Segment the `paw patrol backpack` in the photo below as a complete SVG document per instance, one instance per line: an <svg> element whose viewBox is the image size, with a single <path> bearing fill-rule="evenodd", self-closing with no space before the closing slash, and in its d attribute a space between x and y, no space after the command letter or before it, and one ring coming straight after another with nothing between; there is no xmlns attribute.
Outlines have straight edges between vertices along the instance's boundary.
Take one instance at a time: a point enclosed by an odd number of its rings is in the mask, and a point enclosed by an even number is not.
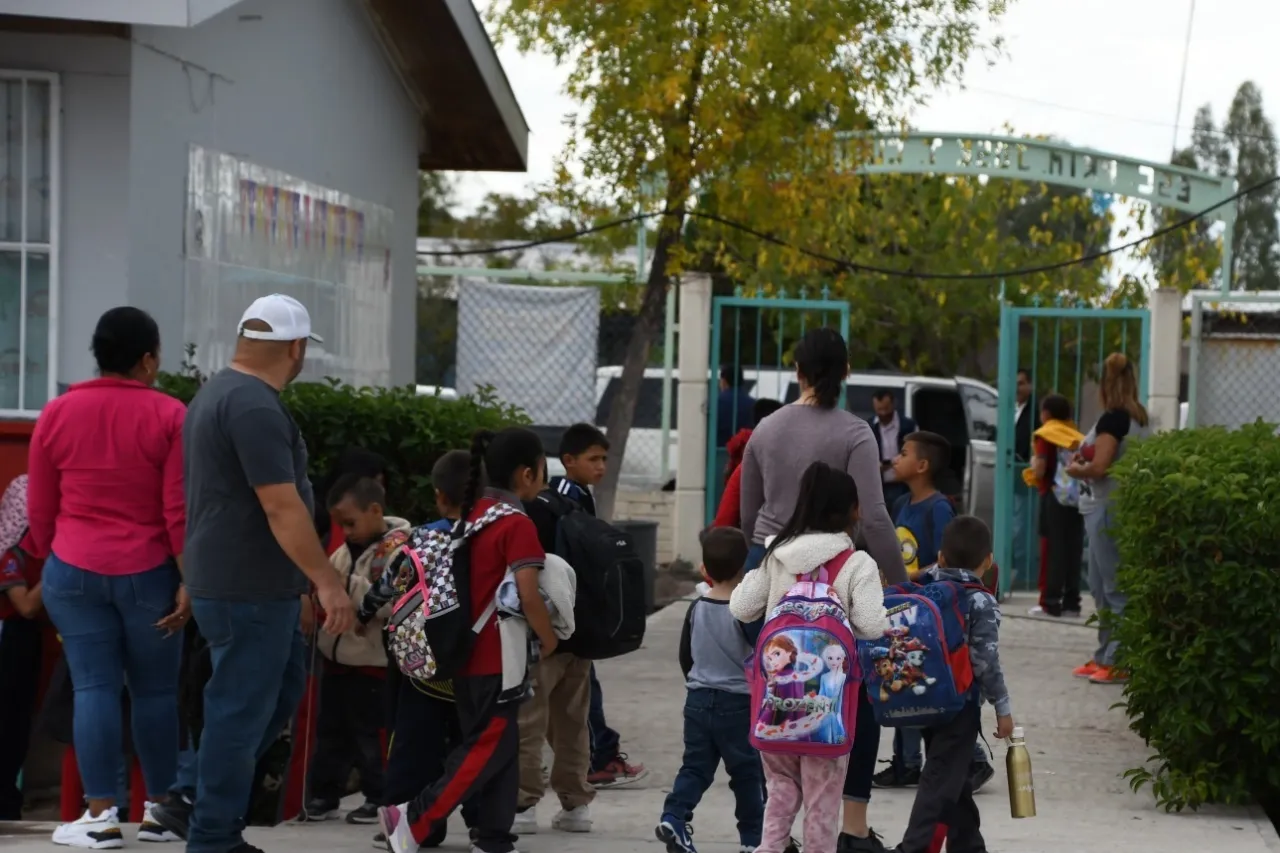
<svg viewBox="0 0 1280 853"><path fill-rule="evenodd" d="M885 588L884 602L890 625L882 639L858 642L860 659L869 698L878 723L890 727L927 727L945 722L959 712L968 700L974 683L968 645L969 591L985 587L953 581L936 581L924 584L911 582Z"/></svg>

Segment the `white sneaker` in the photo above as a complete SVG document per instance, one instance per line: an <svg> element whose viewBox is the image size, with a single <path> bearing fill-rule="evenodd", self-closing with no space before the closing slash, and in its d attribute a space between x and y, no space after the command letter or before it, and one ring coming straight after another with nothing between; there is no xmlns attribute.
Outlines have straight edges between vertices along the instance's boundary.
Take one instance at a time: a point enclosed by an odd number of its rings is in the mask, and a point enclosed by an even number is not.
<svg viewBox="0 0 1280 853"><path fill-rule="evenodd" d="M124 846L116 806L105 810L94 818L88 810L75 822L60 825L54 832L52 838L53 842L58 845L90 849L118 849Z"/></svg>
<svg viewBox="0 0 1280 853"><path fill-rule="evenodd" d="M405 804L388 806L379 808L379 826L385 839L385 846L389 853L416 853L418 846L412 835L407 817L407 803Z"/></svg>
<svg viewBox="0 0 1280 853"><path fill-rule="evenodd" d="M146 801L144 807L144 814L138 830L138 840L142 842L175 842L181 840L177 835L161 826L152 816L152 809L158 804Z"/></svg>
<svg viewBox="0 0 1280 853"><path fill-rule="evenodd" d="M571 809L563 809L552 819L552 828L559 831L574 833L586 833L592 830L592 822L587 805L581 805Z"/></svg>
<svg viewBox="0 0 1280 853"><path fill-rule="evenodd" d="M538 829L537 821L536 806L529 808L522 812L517 812L512 827L511 832L518 836L523 836L536 834Z"/></svg>

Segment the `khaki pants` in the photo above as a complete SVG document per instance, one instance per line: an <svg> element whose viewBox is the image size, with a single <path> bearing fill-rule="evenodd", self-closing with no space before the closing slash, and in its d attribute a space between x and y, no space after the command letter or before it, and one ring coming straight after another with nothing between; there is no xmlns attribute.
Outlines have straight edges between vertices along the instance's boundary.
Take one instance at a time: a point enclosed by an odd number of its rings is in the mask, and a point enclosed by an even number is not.
<svg viewBox="0 0 1280 853"><path fill-rule="evenodd" d="M534 695L520 707L518 722L520 741L520 779L518 804L521 809L536 805L545 794L542 766L544 740L551 745L554 754L549 783L565 810L591 803L596 791L587 781L590 761L590 745L587 722L590 699L590 661L567 653L560 653L538 662L532 671Z"/></svg>

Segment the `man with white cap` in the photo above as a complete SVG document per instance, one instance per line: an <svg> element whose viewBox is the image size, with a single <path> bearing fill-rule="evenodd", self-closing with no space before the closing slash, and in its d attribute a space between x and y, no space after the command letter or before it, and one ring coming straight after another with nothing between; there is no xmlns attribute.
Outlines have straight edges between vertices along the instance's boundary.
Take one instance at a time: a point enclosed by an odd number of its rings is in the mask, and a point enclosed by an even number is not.
<svg viewBox="0 0 1280 853"><path fill-rule="evenodd" d="M167 829L185 829L190 853L255 853L242 836L257 760L295 713L305 688L306 650L300 627L300 605L311 580L326 616L324 630L338 636L354 624L354 608L323 550L313 524L313 492L307 473L307 450L299 429L280 399L280 391L300 374L309 340L316 340L306 308L294 298L274 294L254 300L239 322L237 346L230 366L209 378L191 402L183 428L187 516L185 576L196 622L211 651L213 673L204 690L204 728L199 742L196 792L188 826L173 826L174 818L185 818L183 804L170 801L162 816Z"/></svg>

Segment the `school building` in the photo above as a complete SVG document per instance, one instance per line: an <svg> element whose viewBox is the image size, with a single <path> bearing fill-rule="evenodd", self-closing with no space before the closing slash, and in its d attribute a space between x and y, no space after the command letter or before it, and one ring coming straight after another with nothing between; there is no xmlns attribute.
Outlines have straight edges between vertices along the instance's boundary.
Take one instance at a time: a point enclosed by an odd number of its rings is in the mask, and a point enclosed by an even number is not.
<svg viewBox="0 0 1280 853"><path fill-rule="evenodd" d="M309 350L309 373L375 384L412 383L414 371L418 170L525 170L528 128L472 0L0 0L0 389L0 485L25 469L27 439L42 405L72 383L94 375L89 343L96 319L109 307L130 303L152 312L161 327L165 367L176 369L186 345L194 344L196 363L205 371L226 364L240 312L254 297L279 290L303 300L324 343Z"/></svg>

